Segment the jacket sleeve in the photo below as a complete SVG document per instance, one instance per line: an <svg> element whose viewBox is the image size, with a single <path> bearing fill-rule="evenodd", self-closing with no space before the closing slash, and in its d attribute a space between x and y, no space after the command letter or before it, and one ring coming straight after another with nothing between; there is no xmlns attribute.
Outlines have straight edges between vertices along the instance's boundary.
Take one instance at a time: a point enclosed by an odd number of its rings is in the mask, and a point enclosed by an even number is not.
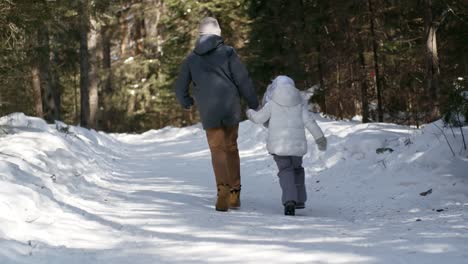
<svg viewBox="0 0 468 264"><path fill-rule="evenodd" d="M180 69L179 74L175 83L175 87L176 95L177 98L179 103L181 104L184 109L189 109L194 103L194 101L189 92L189 86L192 80L188 63L188 58L184 60Z"/></svg>
<svg viewBox="0 0 468 264"><path fill-rule="evenodd" d="M324 137L323 131L321 129L316 122L314 118L310 115L308 110L306 106L304 106L302 116L304 124L308 131L311 133L315 140L317 140L323 137Z"/></svg>
<svg viewBox="0 0 468 264"><path fill-rule="evenodd" d="M258 124L262 124L266 122L270 119L271 115L271 106L268 102L263 108L258 111L252 110L254 109L249 109L247 112L247 117L253 122Z"/></svg>
<svg viewBox="0 0 468 264"><path fill-rule="evenodd" d="M249 108L254 109L258 109L259 105L258 99L254 88L253 83L249 76L248 72L245 66L243 65L234 49L232 49L229 59L229 65L230 73L234 82L238 88L241 95L247 102Z"/></svg>

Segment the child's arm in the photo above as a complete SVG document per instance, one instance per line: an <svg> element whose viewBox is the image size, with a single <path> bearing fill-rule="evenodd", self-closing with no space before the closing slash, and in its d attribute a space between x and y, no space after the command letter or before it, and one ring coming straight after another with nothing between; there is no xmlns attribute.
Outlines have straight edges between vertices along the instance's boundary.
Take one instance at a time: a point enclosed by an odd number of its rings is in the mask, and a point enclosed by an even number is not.
<svg viewBox="0 0 468 264"><path fill-rule="evenodd" d="M256 111L252 109L247 110L247 116L249 119L251 121L255 123L260 124L267 122L270 119L271 115L271 108L270 103L267 103L263 108L258 111Z"/></svg>
<svg viewBox="0 0 468 264"><path fill-rule="evenodd" d="M312 116L310 116L309 112L306 106L304 106L303 109L303 115L302 113L304 125L307 129L312 135L317 143L320 150L326 150L327 142L322 130L321 129L318 125L315 120Z"/></svg>

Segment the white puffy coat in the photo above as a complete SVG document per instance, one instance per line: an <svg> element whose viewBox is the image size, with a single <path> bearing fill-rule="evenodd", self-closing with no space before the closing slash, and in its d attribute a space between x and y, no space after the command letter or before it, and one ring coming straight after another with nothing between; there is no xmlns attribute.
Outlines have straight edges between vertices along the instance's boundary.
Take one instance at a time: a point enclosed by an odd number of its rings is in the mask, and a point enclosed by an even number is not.
<svg viewBox="0 0 468 264"><path fill-rule="evenodd" d="M323 132L317 124L314 118L310 115L306 105L304 105L299 91L292 85L285 84L279 86L274 89L271 100L265 104L261 110L257 111L250 109L246 112L248 117L253 123L261 124L269 121L267 148L270 154L274 154L282 156L304 156L307 152L307 142L305 132L306 127L316 140L324 136Z"/></svg>

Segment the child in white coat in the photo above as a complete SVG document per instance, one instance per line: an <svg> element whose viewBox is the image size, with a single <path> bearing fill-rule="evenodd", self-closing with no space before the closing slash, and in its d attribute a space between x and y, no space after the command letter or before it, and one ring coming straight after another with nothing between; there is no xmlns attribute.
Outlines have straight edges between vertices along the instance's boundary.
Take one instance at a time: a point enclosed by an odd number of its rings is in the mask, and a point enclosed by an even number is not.
<svg viewBox="0 0 468 264"><path fill-rule="evenodd" d="M327 142L322 131L314 119L309 113L308 109L301 96L299 90L295 88L294 81L290 78L286 76L278 76L269 87L264 97L263 108L258 111L250 109L246 112L248 117L252 122L259 124L268 124L268 132L267 149L273 156L279 170L278 174L282 191L282 200L285 215L295 215L295 209L304 209L307 198L305 184L305 173L302 164L303 157L307 152L307 142L305 132L305 127L312 134L320 150L325 151L327 146Z"/></svg>

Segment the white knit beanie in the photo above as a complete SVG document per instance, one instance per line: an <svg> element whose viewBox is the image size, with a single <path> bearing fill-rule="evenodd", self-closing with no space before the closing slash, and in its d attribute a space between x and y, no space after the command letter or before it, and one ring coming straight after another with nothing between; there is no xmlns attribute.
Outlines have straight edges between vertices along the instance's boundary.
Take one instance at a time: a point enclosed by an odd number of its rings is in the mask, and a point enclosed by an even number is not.
<svg viewBox="0 0 468 264"><path fill-rule="evenodd" d="M211 17L206 17L200 22L199 29L199 34L202 35L206 35L211 34L221 36L221 29L220 29L218 21L215 18Z"/></svg>

